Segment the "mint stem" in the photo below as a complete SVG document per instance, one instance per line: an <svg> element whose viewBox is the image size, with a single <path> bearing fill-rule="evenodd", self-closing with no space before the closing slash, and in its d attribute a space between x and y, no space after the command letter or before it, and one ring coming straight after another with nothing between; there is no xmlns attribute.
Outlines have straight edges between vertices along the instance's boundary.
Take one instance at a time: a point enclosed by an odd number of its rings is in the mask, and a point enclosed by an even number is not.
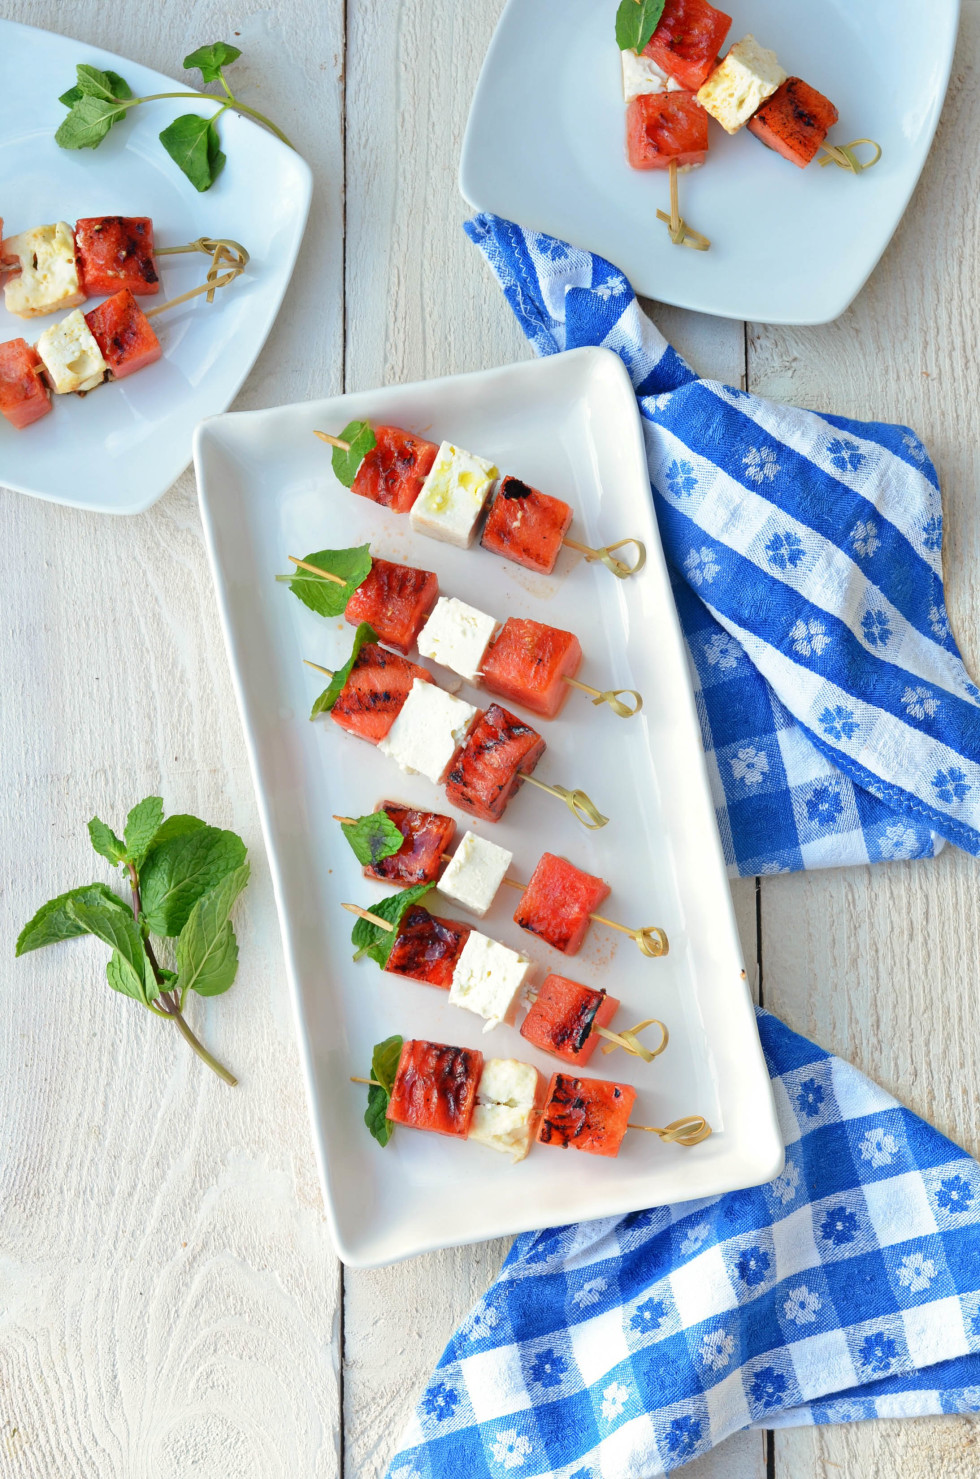
<svg viewBox="0 0 980 1479"><path fill-rule="evenodd" d="M226 87L229 97L228 102L213 95L200 92L170 92L129 99L113 99L113 104L123 109L151 101L175 98L190 98L210 102L221 110L231 107L236 111L246 114L260 122L285 144L295 151L295 147L290 140L268 117L234 97Z"/></svg>

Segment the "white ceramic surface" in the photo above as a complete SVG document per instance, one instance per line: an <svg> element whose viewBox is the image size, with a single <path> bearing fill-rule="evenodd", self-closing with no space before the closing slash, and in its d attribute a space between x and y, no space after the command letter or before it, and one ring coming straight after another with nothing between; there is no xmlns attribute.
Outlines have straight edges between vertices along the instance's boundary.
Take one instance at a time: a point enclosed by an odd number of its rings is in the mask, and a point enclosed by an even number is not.
<svg viewBox="0 0 980 1479"><path fill-rule="evenodd" d="M640 294L691 309L756 322L812 324L828 322L843 312L868 278L901 219L928 153L944 99L958 26L959 0L933 0L926 10L915 0L724 0L720 7L734 16L725 47L748 32L777 52L787 72L804 77L835 101L841 118L829 137L835 143L871 136L884 150L879 165L858 177L815 162L802 172L770 151L744 129L732 138L712 122L706 166L681 178L681 213L713 242L707 254L673 246L654 213L669 206L666 173L632 171L625 158L625 115L614 27L616 0L509 0L483 64L463 144L459 187L471 205L598 252L622 269Z"/></svg>
<svg viewBox="0 0 980 1479"><path fill-rule="evenodd" d="M782 1149L744 973L705 773L684 651L657 536L634 397L621 362L605 350L581 350L549 360L206 421L195 435L195 460L205 530L269 851L297 1016L328 1216L339 1254L352 1264L381 1264L424 1250L715 1193L771 1178L782 1164ZM651 962L613 932L593 927L580 955L570 960L518 930L507 890L487 917L485 931L528 953L541 967L604 986L623 1000L619 1024L660 1015L672 1031L669 1049L653 1064L596 1053L588 1071L637 1084L636 1121L663 1124L686 1112L704 1112L718 1133L688 1152L634 1131L614 1162L540 1146L518 1167L483 1147L400 1129L383 1151L361 1124L366 1094L348 1076L368 1071L372 1044L395 1031L533 1060L546 1076L560 1067L505 1026L484 1037L480 1020L447 1004L445 992L382 973L369 960L354 965L342 899L369 903L389 891L364 879L331 814L368 812L382 796L449 811L442 788L400 772L385 757L325 719L309 724L308 710L322 683L300 658L338 667L350 647L351 627L317 618L273 578L291 555L368 540L376 554L437 570L441 589L501 615L527 615L579 631L585 647L584 681L639 688L647 700L641 717L624 722L574 693L558 721L539 721L549 746L536 772L545 780L584 787L612 820L601 832L586 832L553 798L525 786L497 826L474 825L515 852L513 874L527 878L543 850L556 851L611 881L608 914L635 925L661 923L672 941L669 957ZM650 559L641 575L623 583L565 550L553 577L535 576L478 548L463 552L413 534L407 520L350 495L336 482L313 428L338 429L353 417L369 417L455 440L572 502L578 513L572 532L593 545L632 533L646 541Z"/></svg>
<svg viewBox="0 0 980 1479"><path fill-rule="evenodd" d="M106 385L86 397L56 396L51 414L21 432L0 418L0 482L21 492L102 512L135 513L157 501L190 461L192 432L199 419L227 409L259 354L285 294L302 238L312 190L311 172L303 159L261 127L229 111L218 123L227 164L210 191L197 193L159 144L158 133L180 113L213 111L192 99L158 102L133 109L96 150L64 151L52 138L66 111L56 98L74 83L77 62L118 71L136 95L196 88L201 76L188 71L179 82L113 54L63 36L0 20L0 208L6 235L53 220L105 214L151 215L158 246L182 244L204 235L239 240L252 255L246 275L217 293L211 306L201 297L154 321L164 359L122 382ZM161 295L144 303L157 304L203 281L210 262L203 254L161 258ZM7 313L0 298L0 342L21 336L31 342L62 314L24 321Z"/></svg>

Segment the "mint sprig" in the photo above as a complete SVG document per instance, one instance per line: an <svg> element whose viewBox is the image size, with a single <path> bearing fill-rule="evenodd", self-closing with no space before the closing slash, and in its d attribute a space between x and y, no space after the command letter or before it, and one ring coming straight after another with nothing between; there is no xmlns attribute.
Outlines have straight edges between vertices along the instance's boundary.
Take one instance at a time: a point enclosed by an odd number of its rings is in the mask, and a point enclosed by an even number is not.
<svg viewBox="0 0 980 1479"><path fill-rule="evenodd" d="M394 1035L375 1045L372 1055L370 1076L373 1081L368 1088L368 1105L364 1115L364 1122L372 1135L382 1146L386 1146L392 1136L393 1124L385 1117L393 1089L404 1040L400 1035Z"/></svg>
<svg viewBox="0 0 980 1479"><path fill-rule="evenodd" d="M335 671L328 687L318 696L311 710L310 719L315 719L319 714L330 711L336 702L350 674L362 648L367 643L378 641L377 635L369 623L362 622L356 627L350 656L342 668Z"/></svg>
<svg viewBox="0 0 980 1479"><path fill-rule="evenodd" d="M343 614L351 597L371 572L372 562L369 543L361 546L336 550L326 549L312 552L304 557L304 564L315 566L341 578L343 584L325 578L301 567L289 575L276 575L277 581L289 583L289 588L303 603L317 614L331 619Z"/></svg>
<svg viewBox="0 0 980 1479"><path fill-rule="evenodd" d="M391 923L395 927L390 931L358 916L351 934L351 943L356 947L355 962L368 955L384 970L395 941L401 921L408 909L432 891L433 884L423 883L386 897L370 906L370 912Z"/></svg>
<svg viewBox="0 0 980 1479"><path fill-rule="evenodd" d="M41 907L17 938L16 955L87 933L103 941L112 951L106 967L108 985L158 1015L170 1018L194 1051L229 1085L238 1082L199 1042L183 1016L188 992L214 996L230 988L237 972L238 950L229 914L249 875L245 846L235 833L207 826L201 819L183 813L164 819L162 798L150 796L129 811L122 839L97 816L88 824L93 849L127 874L131 896L129 905L104 883L85 884L56 897ZM165 947L174 951L176 971L160 963L157 952ZM151 936L173 945L154 945Z"/></svg>
<svg viewBox="0 0 980 1479"><path fill-rule="evenodd" d="M399 851L405 840L404 836L385 811L381 810L361 817L350 823L342 823L341 830L360 864L367 866L375 865L385 858L393 855Z"/></svg>
<svg viewBox="0 0 980 1479"><path fill-rule="evenodd" d="M76 66L76 84L58 98L70 111L55 133L55 141L64 149L98 148L113 126L123 121L132 107L161 99L192 98L212 104L218 111L210 118L194 114L180 115L158 135L164 148L195 188L202 193L211 187L226 162L215 123L229 109L256 119L291 149L291 142L271 120L233 95L222 70L240 57L241 50L223 41L198 48L183 60L184 69L200 71L204 83L220 83L224 97L200 91L172 92L136 97L121 75L86 64Z"/></svg>
<svg viewBox="0 0 980 1479"><path fill-rule="evenodd" d="M620 51L631 50L640 55L649 42L662 16L666 0L621 0L616 17L616 41Z"/></svg>
<svg viewBox="0 0 980 1479"><path fill-rule="evenodd" d="M351 488L364 457L377 445L375 434L369 422L356 420L349 423L339 434L339 439L349 443L349 450L335 447L332 453L331 465L335 475L345 487Z"/></svg>

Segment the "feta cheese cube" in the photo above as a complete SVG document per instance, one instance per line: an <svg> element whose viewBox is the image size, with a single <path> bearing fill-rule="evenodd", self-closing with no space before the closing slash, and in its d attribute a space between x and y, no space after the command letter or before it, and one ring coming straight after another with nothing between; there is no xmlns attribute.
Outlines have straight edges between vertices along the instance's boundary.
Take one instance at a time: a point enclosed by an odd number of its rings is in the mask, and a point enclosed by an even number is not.
<svg viewBox="0 0 980 1479"><path fill-rule="evenodd" d="M378 747L408 773L421 773L437 784L442 780L456 751L462 743L477 713L476 708L433 684L416 678L392 727Z"/></svg>
<svg viewBox="0 0 980 1479"><path fill-rule="evenodd" d="M496 619L456 598L439 597L417 640L418 650L423 655L449 668L463 678L471 682L476 681L486 650L498 624Z"/></svg>
<svg viewBox="0 0 980 1479"><path fill-rule="evenodd" d="M440 892L481 918L488 912L514 856L508 850L467 831L438 884Z"/></svg>
<svg viewBox="0 0 980 1479"><path fill-rule="evenodd" d="M787 75L780 65L775 52L760 46L751 33L734 45L721 63L717 66L697 93L697 101L731 134L736 133L768 98L787 80Z"/></svg>
<svg viewBox="0 0 980 1479"><path fill-rule="evenodd" d="M20 263L20 272L9 278L4 287L5 306L9 312L23 318L44 315L59 309L72 307L82 303L86 297L80 288L75 255L74 237L70 226L65 221L35 228L6 239L2 245L3 257Z"/></svg>
<svg viewBox="0 0 980 1479"><path fill-rule="evenodd" d="M419 532L461 548L469 548L474 540L477 524L499 474L498 469L490 463L444 441L440 447L434 463L410 512L410 524Z"/></svg>
<svg viewBox="0 0 980 1479"><path fill-rule="evenodd" d="M77 308L64 319L46 329L39 338L36 349L55 392L61 394L90 391L101 383L108 368L97 342L91 332L81 310Z"/></svg>
<svg viewBox="0 0 980 1479"><path fill-rule="evenodd" d="M677 90L683 90L677 80L668 76L649 56L637 55L633 50L625 50L621 52L622 62L622 73L624 100L628 104L636 97L643 94L651 94Z"/></svg>
<svg viewBox="0 0 980 1479"><path fill-rule="evenodd" d="M532 1066L514 1059L490 1059L485 1062L477 1092L477 1097L468 1137L504 1154L510 1154L513 1162L521 1161L527 1154L533 1138L538 1077L537 1071Z"/></svg>
<svg viewBox="0 0 980 1479"><path fill-rule="evenodd" d="M532 968L528 960L509 948L473 930L469 935L454 969L449 998L451 1004L473 1012L485 1019L484 1033L505 1021L511 1013L518 992L525 982Z"/></svg>

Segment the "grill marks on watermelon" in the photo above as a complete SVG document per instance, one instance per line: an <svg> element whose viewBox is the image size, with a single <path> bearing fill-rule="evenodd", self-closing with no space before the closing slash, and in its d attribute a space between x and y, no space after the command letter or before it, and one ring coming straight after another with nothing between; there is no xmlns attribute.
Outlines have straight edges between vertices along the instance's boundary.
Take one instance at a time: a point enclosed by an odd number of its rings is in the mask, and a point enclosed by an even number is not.
<svg viewBox="0 0 980 1479"><path fill-rule="evenodd" d="M376 426L375 431L376 445L362 460L352 486L353 492L395 512L406 513L411 509L434 462L438 451L437 445L393 426Z"/></svg>
<svg viewBox="0 0 980 1479"><path fill-rule="evenodd" d="M21 337L0 344L0 413L17 429L25 428L49 412L51 408L50 392L45 382L35 371L43 365L35 349Z"/></svg>
<svg viewBox="0 0 980 1479"><path fill-rule="evenodd" d="M412 905L403 917L385 967L386 971L449 990L456 964L471 930L461 923L432 915L422 905Z"/></svg>
<svg viewBox="0 0 980 1479"><path fill-rule="evenodd" d="M161 358L162 350L153 328L135 300L131 291L127 288L119 291L84 316L114 379L122 379Z"/></svg>
<svg viewBox="0 0 980 1479"><path fill-rule="evenodd" d="M124 287L138 295L153 295L159 292L159 278L154 257L152 219L144 217L126 218L118 215L98 218L84 218L76 221L75 232L76 261L81 290L88 296L112 294Z"/></svg>
<svg viewBox="0 0 980 1479"><path fill-rule="evenodd" d="M790 76L748 121L747 128L768 147L799 168L804 168L811 162L832 126L838 121L838 110L831 101L801 78Z"/></svg>
<svg viewBox="0 0 980 1479"><path fill-rule="evenodd" d="M434 681L427 671L403 657L387 650L374 643L367 643L360 651L349 676L330 713L333 720L347 731L377 745L389 732L416 678L429 682Z"/></svg>
<svg viewBox="0 0 980 1479"><path fill-rule="evenodd" d="M693 93L675 91L661 94L641 94L631 101L627 109L627 154L630 165L637 170L667 169L673 161L682 167L702 164L706 158L709 142L707 113L696 100Z"/></svg>
<svg viewBox="0 0 980 1479"><path fill-rule="evenodd" d="M363 868L364 876L404 887L425 883L434 883L442 870L442 857L452 842L457 827L452 818L439 814L405 807L390 801L384 801L378 809L384 811L405 839L399 851Z"/></svg>
<svg viewBox="0 0 980 1479"><path fill-rule="evenodd" d="M586 873L564 858L545 852L539 861L514 916L517 924L567 955L576 955L584 939L590 923L590 916L611 891L603 879Z"/></svg>
<svg viewBox="0 0 980 1479"><path fill-rule="evenodd" d="M549 1083L548 1094L537 1136L539 1143L573 1148L592 1154L608 1157L617 1157L637 1092L630 1085L583 1078L556 1073Z"/></svg>
<svg viewBox="0 0 980 1479"><path fill-rule="evenodd" d="M516 478L508 476L503 479L487 520L481 540L484 548L527 568L546 574L552 571L573 516L571 507L558 498L545 494Z"/></svg>
<svg viewBox="0 0 980 1479"><path fill-rule="evenodd" d="M365 620L382 640L405 655L410 650L438 597L438 580L435 573L375 558L367 577L352 595L346 607L346 620L354 626Z"/></svg>
<svg viewBox="0 0 980 1479"><path fill-rule="evenodd" d="M388 1120L413 1128L463 1138L469 1133L484 1056L478 1051L421 1040L409 1040L404 1043L387 1112Z"/></svg>
<svg viewBox="0 0 980 1479"><path fill-rule="evenodd" d="M581 646L575 634L528 619L508 618L492 642L484 658L481 673L483 684L489 691L516 702L545 718L554 718L570 693L570 685L564 681L565 677L574 677L582 662Z"/></svg>
<svg viewBox="0 0 980 1479"><path fill-rule="evenodd" d="M643 53L650 58L670 77L674 78L682 88L695 92L706 82L716 63L723 42L731 25L731 17L709 4L707 0L667 0L662 15Z"/></svg>
<svg viewBox="0 0 980 1479"><path fill-rule="evenodd" d="M550 974L545 979L520 1028L521 1036L543 1051L584 1066L591 1057L600 1040L595 1028L609 1026L620 1004L618 999L607 995L606 991L594 989L557 974Z"/></svg>
<svg viewBox="0 0 980 1479"><path fill-rule="evenodd" d="M454 760L447 779L446 790L448 799L462 810L488 821L497 821L520 784L520 775L532 773L546 747L545 742L530 725L494 702L475 722L464 745Z"/></svg>

